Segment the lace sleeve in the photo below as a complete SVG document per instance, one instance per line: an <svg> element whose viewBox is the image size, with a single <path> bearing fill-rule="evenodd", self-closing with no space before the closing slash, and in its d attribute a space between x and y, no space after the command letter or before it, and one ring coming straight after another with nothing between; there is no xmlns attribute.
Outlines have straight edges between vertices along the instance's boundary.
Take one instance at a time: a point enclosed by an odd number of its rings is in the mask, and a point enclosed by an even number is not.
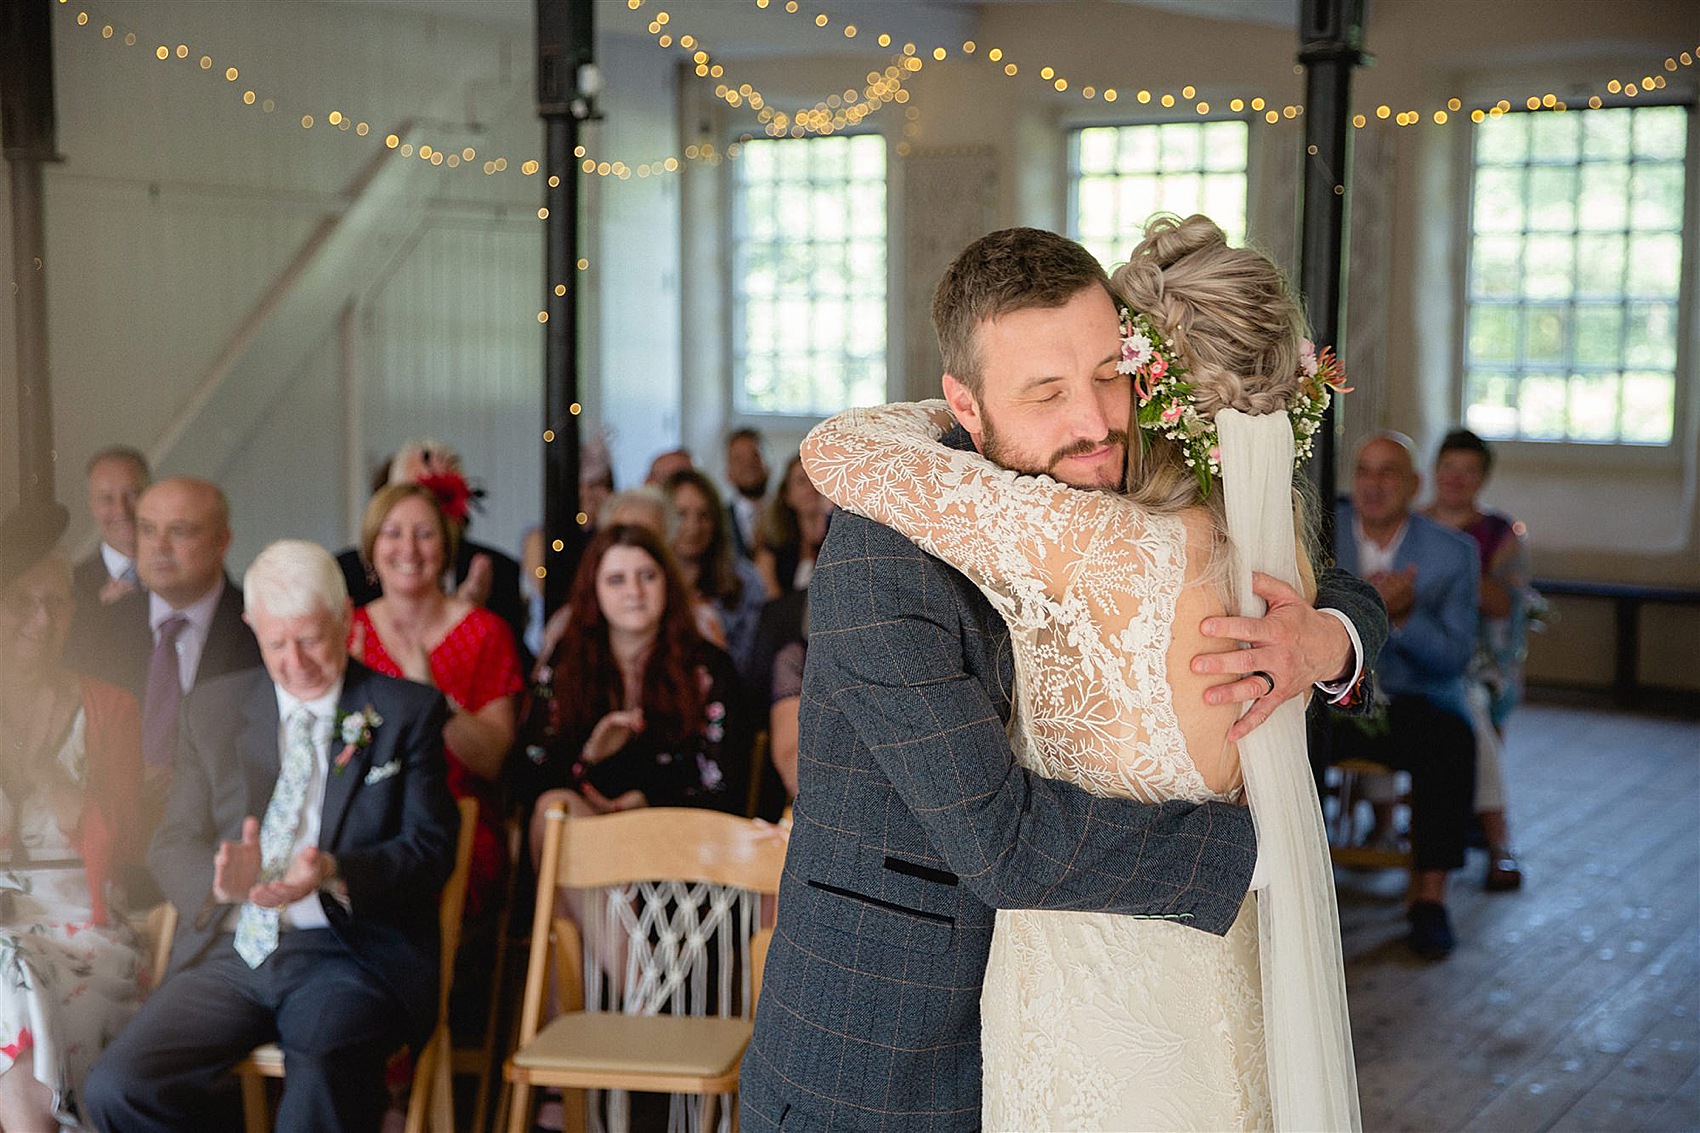
<svg viewBox="0 0 1700 1133"><path fill-rule="evenodd" d="M945 402L939 400L849 410L815 427L800 447L805 469L822 493L837 505L892 528L988 589L1029 597L1057 597L1067 590L1080 567L1103 549L1102 535L1111 527L1123 536L1136 536L1140 513L1121 496L1071 488L1043 475L1024 475L999 467L973 451L954 450L938 442L953 420ZM1020 595L1028 587L1038 587L1038 593Z"/></svg>

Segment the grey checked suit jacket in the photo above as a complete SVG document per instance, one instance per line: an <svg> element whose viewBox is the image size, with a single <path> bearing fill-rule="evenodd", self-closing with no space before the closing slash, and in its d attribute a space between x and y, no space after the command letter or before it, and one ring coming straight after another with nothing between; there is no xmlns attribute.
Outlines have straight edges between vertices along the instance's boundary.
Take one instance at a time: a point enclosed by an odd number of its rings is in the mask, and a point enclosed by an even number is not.
<svg viewBox="0 0 1700 1133"><path fill-rule="evenodd" d="M811 631L801 710L800 791L754 1036L743 1063L740 1104L745 1128L797 1130L969 1130L980 1126L979 1000L996 908L1087 910L1166 917L1218 935L1229 929L1245 896L1256 854L1249 813L1240 807L1107 799L1025 772L1015 762L1004 731L1012 708L1013 664L1007 629L971 581L891 530L846 512L836 514L809 590ZM1350 579L1324 596L1351 616L1365 642L1366 669L1386 634L1386 621L1372 590ZM946 442L968 446L959 429Z"/></svg>

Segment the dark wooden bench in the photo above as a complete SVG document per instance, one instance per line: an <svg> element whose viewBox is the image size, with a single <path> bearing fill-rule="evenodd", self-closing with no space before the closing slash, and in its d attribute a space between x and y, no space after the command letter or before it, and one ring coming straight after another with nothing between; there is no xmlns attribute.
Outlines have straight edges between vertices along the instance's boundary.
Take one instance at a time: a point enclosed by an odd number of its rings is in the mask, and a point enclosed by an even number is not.
<svg viewBox="0 0 1700 1133"><path fill-rule="evenodd" d="M1605 600L1613 603L1615 615L1615 655L1612 697L1617 704L1630 707L1639 701L1641 688L1638 671L1640 632L1640 612L1643 605L1700 605L1700 588L1654 586L1624 583L1555 579L1537 579L1532 583L1535 589L1547 597L1572 597Z"/></svg>

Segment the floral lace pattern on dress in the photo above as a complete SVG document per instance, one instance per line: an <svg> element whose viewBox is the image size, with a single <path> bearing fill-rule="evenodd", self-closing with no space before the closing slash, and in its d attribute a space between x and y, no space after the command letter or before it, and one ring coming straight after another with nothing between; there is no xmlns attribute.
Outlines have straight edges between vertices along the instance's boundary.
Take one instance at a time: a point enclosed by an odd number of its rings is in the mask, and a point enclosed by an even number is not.
<svg viewBox="0 0 1700 1133"><path fill-rule="evenodd" d="M803 443L804 465L820 490L838 505L895 529L973 580L1010 629L1017 676L1016 712L1010 730L1015 757L1038 774L1071 781L1096 794L1156 801L1214 799L1189 753L1174 707L1166 663L1178 597L1187 579L1186 530L1180 518L1149 514L1118 493L1072 489L1046 476L1021 475L937 442L953 419L942 401L847 411L817 428ZM987 1129L1256 1128L1270 1126L1254 905L1249 901L1226 939L1162 921L1091 913L999 911L982 997L983 1117Z"/></svg>

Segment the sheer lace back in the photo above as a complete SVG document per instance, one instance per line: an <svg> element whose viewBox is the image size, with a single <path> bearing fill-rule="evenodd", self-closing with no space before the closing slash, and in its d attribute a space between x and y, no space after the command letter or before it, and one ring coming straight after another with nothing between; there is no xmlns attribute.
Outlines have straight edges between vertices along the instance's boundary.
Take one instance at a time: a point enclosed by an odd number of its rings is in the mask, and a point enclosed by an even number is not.
<svg viewBox="0 0 1700 1133"><path fill-rule="evenodd" d="M1116 493L1076 491L1047 477L1023 475L998 467L972 452L950 450L935 443L953 420L942 401L851 410L816 429L802 447L806 468L823 493L840 505L901 532L975 581L1010 629L1018 681L1017 718L1010 728L1021 763L1049 777L1069 779L1096 793L1154 800L1212 798L1185 745L1165 669L1177 596L1187 579L1186 531L1179 518L1147 514Z"/></svg>

